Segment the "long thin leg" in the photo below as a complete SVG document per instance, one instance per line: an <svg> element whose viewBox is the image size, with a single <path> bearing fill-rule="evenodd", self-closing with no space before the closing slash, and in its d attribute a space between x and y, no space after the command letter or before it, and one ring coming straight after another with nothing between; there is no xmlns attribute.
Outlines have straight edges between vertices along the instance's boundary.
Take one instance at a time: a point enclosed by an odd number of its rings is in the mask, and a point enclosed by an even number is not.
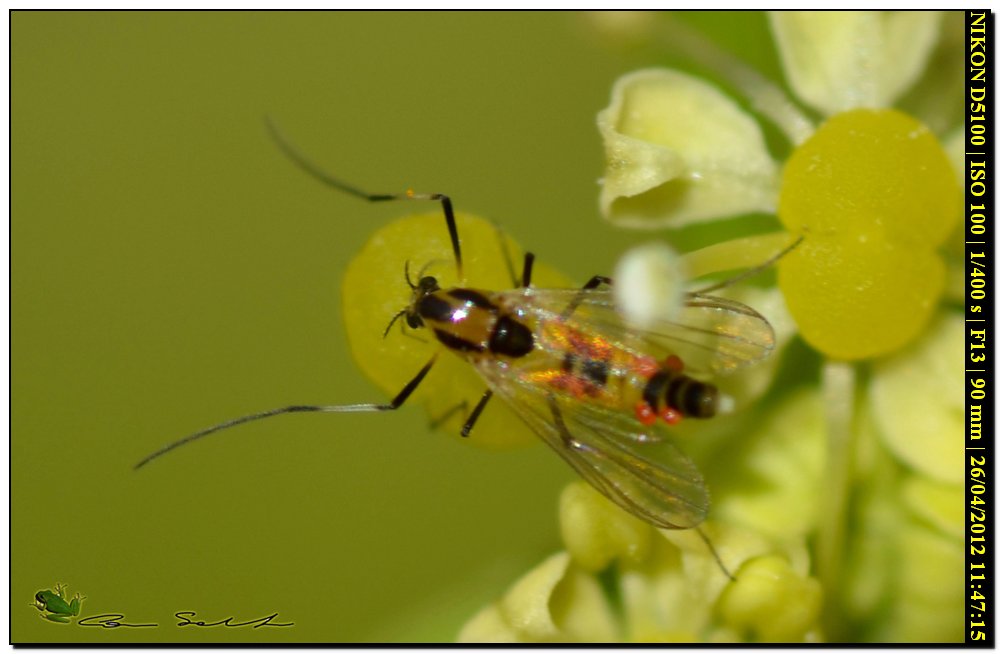
<svg viewBox="0 0 1000 654"><path fill-rule="evenodd" d="M562 417L562 413L554 396L550 394L547 397L550 409L553 415L553 419L565 446L571 446L575 443Z"/></svg>
<svg viewBox="0 0 1000 654"><path fill-rule="evenodd" d="M461 437L468 437L472 429L486 405L491 398L493 394L492 390L487 390L483 395L464 424L461 433Z"/></svg>
<svg viewBox="0 0 1000 654"><path fill-rule="evenodd" d="M736 581L735 577L734 577L723 563L714 545L700 527L695 527L695 530L706 545L718 565L724 574L732 581Z"/></svg>
<svg viewBox="0 0 1000 654"><path fill-rule="evenodd" d="M568 318L576 309L582 300L586 291L595 289L602 284L613 285L613 280L609 277L599 275L595 275L583 286L560 316L564 319Z"/></svg>
<svg viewBox="0 0 1000 654"><path fill-rule="evenodd" d="M460 245L455 218L450 198L441 193L419 194L409 190L403 193L391 194L372 194L332 176L300 153L281 133L269 117L264 117L269 132L280 148L299 168L326 185L341 191L371 202L399 200L421 200L440 201L442 206L454 254L456 267L459 278L463 278L463 266Z"/></svg>
<svg viewBox="0 0 1000 654"><path fill-rule="evenodd" d="M341 405L293 405L247 415L224 422L182 438L167 445L144 458L134 466L136 470L165 454L175 449L216 432L242 424L288 413L310 412L343 413L388 411L398 409L419 385L430 370L436 359L435 354L388 404L376 404L372 403Z"/></svg>

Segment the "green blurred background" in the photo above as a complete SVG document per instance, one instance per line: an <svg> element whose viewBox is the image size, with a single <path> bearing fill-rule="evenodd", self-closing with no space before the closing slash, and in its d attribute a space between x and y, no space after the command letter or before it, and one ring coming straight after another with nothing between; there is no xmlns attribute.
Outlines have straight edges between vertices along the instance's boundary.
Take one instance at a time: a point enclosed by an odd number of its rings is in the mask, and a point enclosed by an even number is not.
<svg viewBox="0 0 1000 654"><path fill-rule="evenodd" d="M292 141L324 166L372 191L424 190L449 192L458 207L493 218L539 256L578 280L609 269L623 249L647 235L617 232L599 220L595 203L603 155L594 122L616 76L651 61L598 39L587 16L569 13L17 13L11 14L11 232L12 236L11 637L14 642L229 642L451 640L463 622L559 545L555 505L572 471L542 446L498 454L429 430L426 416L416 407L390 415L294 416L230 431L133 473L132 464L165 442L232 416L291 403L376 401L385 397L357 371L345 341L339 300L342 270L375 227L416 207L366 204L326 189L293 167L267 137L262 118L272 115ZM159 622L159 629L85 628L42 621L30 601L58 580L87 595L82 614L123 613L127 622ZM717 40L742 43L744 56L768 40L762 16L686 15ZM196 611L199 620L252 619L275 613L294 628L177 628L175 611ZM773 69L773 53L765 49L757 66Z"/></svg>

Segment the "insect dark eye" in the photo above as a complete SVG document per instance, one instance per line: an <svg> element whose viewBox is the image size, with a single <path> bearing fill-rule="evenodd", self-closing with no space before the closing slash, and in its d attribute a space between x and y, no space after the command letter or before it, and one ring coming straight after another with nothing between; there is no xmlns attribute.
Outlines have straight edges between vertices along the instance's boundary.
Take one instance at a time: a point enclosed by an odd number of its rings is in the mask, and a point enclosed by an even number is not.
<svg viewBox="0 0 1000 654"><path fill-rule="evenodd" d="M422 318L417 314L407 314L406 321L409 327L414 329L421 328L424 326Z"/></svg>
<svg viewBox="0 0 1000 654"><path fill-rule="evenodd" d="M421 278L418 284L419 288L423 291L428 292L432 292L439 289L438 283L435 277L430 276L426 276Z"/></svg>

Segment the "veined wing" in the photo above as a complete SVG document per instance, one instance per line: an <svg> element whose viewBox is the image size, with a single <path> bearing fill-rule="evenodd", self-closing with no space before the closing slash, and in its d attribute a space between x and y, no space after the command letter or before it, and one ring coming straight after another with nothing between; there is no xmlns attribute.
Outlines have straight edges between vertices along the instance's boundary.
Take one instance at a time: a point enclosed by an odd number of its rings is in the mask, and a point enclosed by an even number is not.
<svg viewBox="0 0 1000 654"><path fill-rule="evenodd" d="M475 365L494 394L501 396L526 423L537 434L598 491L629 512L659 527L681 529L692 528L704 521L709 505L708 493L700 473L687 456L671 443L660 440L663 434L640 435L636 430L653 431L658 427L642 427L635 419L598 405L560 395L539 384L525 381L517 375L517 367L506 367L495 359L482 359Z"/></svg>
<svg viewBox="0 0 1000 654"><path fill-rule="evenodd" d="M625 324L616 307L610 290L581 291L569 289L540 289L530 288L507 291L496 294L528 312L534 312L539 320L559 319L569 303L578 301L577 307L565 321L581 331L596 333L627 348L650 355L659 360L670 354L679 356L689 371L713 374L727 374L767 357L774 348L774 332L768 321L755 310L737 301L694 293L687 294L683 305L673 319L660 321L650 327L641 329Z"/></svg>

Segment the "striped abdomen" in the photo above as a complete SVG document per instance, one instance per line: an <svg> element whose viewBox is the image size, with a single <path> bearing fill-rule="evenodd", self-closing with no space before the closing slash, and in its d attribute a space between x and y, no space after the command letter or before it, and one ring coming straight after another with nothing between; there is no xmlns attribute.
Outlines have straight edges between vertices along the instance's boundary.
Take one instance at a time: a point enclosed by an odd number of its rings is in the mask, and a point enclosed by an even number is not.
<svg viewBox="0 0 1000 654"><path fill-rule="evenodd" d="M638 419L645 424L651 424L658 416L670 424L677 422L681 417L708 418L715 416L718 406L719 392L714 385L696 380L680 372L679 365L669 362L649 376L642 390L642 398L636 409Z"/></svg>
<svg viewBox="0 0 1000 654"><path fill-rule="evenodd" d="M599 335L577 329L559 321L550 321L541 328L539 346L546 356L541 356L525 375L530 381L547 385L585 401L593 401L615 409L634 410L639 421L648 425L660 418L671 424L678 422L682 417L707 418L714 416L718 407L718 391L715 386L695 379L683 373L684 364L677 356L670 356L662 362L624 347Z"/></svg>

